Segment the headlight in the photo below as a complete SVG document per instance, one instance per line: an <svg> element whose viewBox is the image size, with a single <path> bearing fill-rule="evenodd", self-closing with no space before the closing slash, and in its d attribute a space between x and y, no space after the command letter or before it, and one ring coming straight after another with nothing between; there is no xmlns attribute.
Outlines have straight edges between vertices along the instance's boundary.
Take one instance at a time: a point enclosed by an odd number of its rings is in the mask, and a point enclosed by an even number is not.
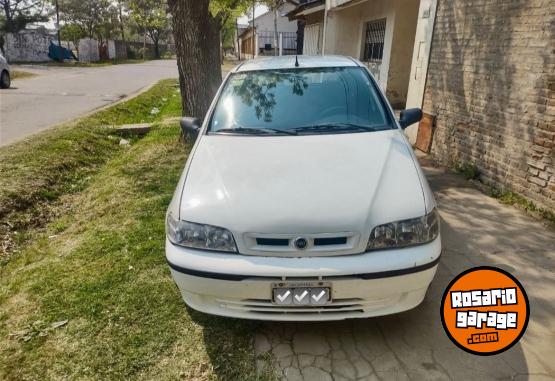
<svg viewBox="0 0 555 381"><path fill-rule="evenodd" d="M438 237L439 233L439 217L436 207L428 215L418 218L394 222L378 226L371 232L369 241L367 246L367 250L405 247L415 245L427 243L432 241Z"/></svg>
<svg viewBox="0 0 555 381"><path fill-rule="evenodd" d="M209 250L231 252L237 252L237 248L232 234L226 229L209 225L199 224L175 219L171 213L168 213L166 220L166 233L168 238L173 244L186 247Z"/></svg>

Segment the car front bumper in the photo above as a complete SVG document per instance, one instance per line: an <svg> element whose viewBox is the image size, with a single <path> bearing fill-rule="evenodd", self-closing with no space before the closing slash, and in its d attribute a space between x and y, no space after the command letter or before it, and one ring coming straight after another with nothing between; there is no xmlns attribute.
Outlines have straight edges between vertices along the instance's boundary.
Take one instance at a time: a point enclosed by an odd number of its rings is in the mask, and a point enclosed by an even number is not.
<svg viewBox="0 0 555 381"><path fill-rule="evenodd" d="M240 318L279 321L336 320L387 315L412 309L421 303L436 272L441 252L441 240L439 236L432 243L408 248L368 252L363 254L331 257L312 257L292 258L251 256L227 253L216 253L179 247L166 240L166 254L173 278L180 290L184 300L193 309L210 314ZM332 302L324 306L279 306L272 302L272 284L278 282L317 281L331 283Z"/></svg>

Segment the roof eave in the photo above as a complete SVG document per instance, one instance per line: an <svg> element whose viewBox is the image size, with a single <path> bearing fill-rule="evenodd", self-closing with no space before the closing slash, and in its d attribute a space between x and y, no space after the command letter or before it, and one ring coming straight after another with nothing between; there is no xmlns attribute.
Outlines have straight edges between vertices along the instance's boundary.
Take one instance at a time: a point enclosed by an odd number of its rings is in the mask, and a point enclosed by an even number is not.
<svg viewBox="0 0 555 381"><path fill-rule="evenodd" d="M304 16L321 11L325 9L325 0L316 0L309 3L302 4L290 12L286 16L291 20L295 20L304 19Z"/></svg>

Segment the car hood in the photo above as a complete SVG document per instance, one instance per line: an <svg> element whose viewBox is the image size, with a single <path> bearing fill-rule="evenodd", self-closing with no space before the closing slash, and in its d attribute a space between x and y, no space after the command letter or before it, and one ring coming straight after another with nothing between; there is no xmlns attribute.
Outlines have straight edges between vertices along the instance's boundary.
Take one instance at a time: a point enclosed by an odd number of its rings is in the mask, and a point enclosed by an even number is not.
<svg viewBox="0 0 555 381"><path fill-rule="evenodd" d="M249 136L205 135L201 137L188 168L180 204L180 219L223 227L233 232L241 252L241 236L248 233L279 234L310 234L352 232L360 236L361 247L365 244L372 228L380 224L425 215L425 206L422 187L410 149L399 129L379 132L321 135L283 136Z"/></svg>

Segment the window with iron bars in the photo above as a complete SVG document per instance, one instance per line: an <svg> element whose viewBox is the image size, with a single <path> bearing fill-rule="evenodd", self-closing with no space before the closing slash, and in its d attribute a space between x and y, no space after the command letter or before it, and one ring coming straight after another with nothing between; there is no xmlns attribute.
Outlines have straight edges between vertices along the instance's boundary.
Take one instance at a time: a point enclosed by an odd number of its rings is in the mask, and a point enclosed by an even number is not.
<svg viewBox="0 0 555 381"><path fill-rule="evenodd" d="M383 55L385 35L386 23L386 19L382 19L374 21L366 23L366 28L364 44L363 61L380 63L382 61Z"/></svg>

